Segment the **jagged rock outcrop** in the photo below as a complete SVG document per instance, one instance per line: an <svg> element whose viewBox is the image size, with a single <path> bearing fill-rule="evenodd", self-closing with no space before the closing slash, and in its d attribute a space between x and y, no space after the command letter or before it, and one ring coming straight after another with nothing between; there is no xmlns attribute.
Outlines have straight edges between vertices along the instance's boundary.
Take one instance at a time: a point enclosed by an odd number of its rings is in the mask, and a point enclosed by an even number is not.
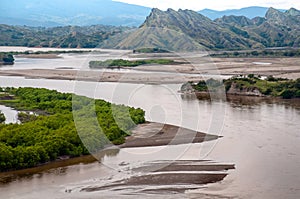
<svg viewBox="0 0 300 199"><path fill-rule="evenodd" d="M264 96L259 90L259 89L255 87L251 88L244 88L242 89L239 87L234 83L233 83L230 88L227 92L227 94L232 95L249 96L256 96L260 97Z"/></svg>

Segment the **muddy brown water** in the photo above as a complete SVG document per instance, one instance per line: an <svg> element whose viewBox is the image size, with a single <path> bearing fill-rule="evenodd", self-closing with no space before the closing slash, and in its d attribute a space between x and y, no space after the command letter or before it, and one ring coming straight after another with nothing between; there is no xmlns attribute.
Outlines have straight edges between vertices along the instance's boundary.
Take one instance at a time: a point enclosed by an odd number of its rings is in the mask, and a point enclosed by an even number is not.
<svg viewBox="0 0 300 199"><path fill-rule="evenodd" d="M300 144L300 104L298 100L263 100L256 98L232 98L225 101L219 100L200 100L193 96L182 96L176 92L181 85L149 85L106 83L99 83L95 86L91 83L74 84L74 81L28 79L13 77L0 77L1 86L23 86L44 87L66 92L74 92L91 97L102 98L114 102L142 108L146 111L146 119L150 121L172 124L199 131L222 136L219 140L204 143L121 149L98 157L101 162L88 162L81 160L74 165L67 164L34 172L24 176L20 174L0 186L1 198L118 198L259 198L299 198L300 194ZM209 164L224 165L234 165L235 169L215 171L219 166L213 167L208 171L198 171L197 175L219 173L219 177L227 174L222 181L204 185L186 184L168 185L168 183L148 186L141 184L127 187L122 185L111 189L104 189L87 192L82 190L109 185L133 177L131 183L139 181L137 173L133 173L134 168L149 168L149 163L164 161L175 161L194 161L205 160L200 165L204 167L206 160ZM172 173L172 167L162 167L155 173L165 172ZM184 175L187 170L176 174L177 169L174 174ZM156 190L164 190L158 194Z"/></svg>

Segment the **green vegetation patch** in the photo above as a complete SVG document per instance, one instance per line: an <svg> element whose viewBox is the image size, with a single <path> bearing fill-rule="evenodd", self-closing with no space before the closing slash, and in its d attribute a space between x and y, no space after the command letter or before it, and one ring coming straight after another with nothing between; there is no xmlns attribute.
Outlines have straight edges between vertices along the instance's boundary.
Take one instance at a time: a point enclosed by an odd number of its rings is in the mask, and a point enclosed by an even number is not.
<svg viewBox="0 0 300 199"><path fill-rule="evenodd" d="M255 75L250 75L247 77L235 77L225 81L224 83L227 90L228 91L231 86L234 85L242 90L253 89L258 89L263 95L277 97L281 97L285 99L298 98L300 97L300 79L294 80L285 79L281 78L275 78L271 76L268 77L264 80L254 76Z"/></svg>
<svg viewBox="0 0 300 199"><path fill-rule="evenodd" d="M12 53L8 53L0 52L0 64L14 64L14 58Z"/></svg>
<svg viewBox="0 0 300 199"><path fill-rule="evenodd" d="M2 111L0 111L0 124L5 122L6 119L4 113L3 115Z"/></svg>
<svg viewBox="0 0 300 199"><path fill-rule="evenodd" d="M73 157L91 153L95 153L102 149L106 145L111 143L116 144L120 144L124 143L126 137L131 133L130 131L136 124L145 123L144 110L125 106L112 104L103 100L94 100L86 97L74 95L67 93L62 93L52 90L33 88L6 88L1 90L11 97L12 94L14 103L9 103L10 100L3 101L18 110L33 111L42 114L31 115L21 112L19 116L22 122L21 124L0 124L0 171L20 169L36 166L56 159L63 156ZM0 103L4 102L0 100Z"/></svg>
<svg viewBox="0 0 300 199"><path fill-rule="evenodd" d="M133 50L133 53L169 53L170 51L159 48L139 48L141 49L137 49Z"/></svg>
<svg viewBox="0 0 300 199"><path fill-rule="evenodd" d="M281 97L285 99L300 98L300 78L296 80L292 80L281 78L275 78L272 76L267 77L266 79L262 79L251 74L246 77L234 77L227 80L223 80L223 82L217 81L219 80L210 79L206 81L200 81L197 83L188 82L191 86L191 87L194 91L203 92L213 91L219 88L224 85L227 93L232 87L241 91L249 91L258 90L262 94L266 96ZM184 91L183 88L187 88L187 84L182 86L182 91Z"/></svg>
<svg viewBox="0 0 300 199"><path fill-rule="evenodd" d="M120 67L134 67L142 65L151 64L172 64L176 63L172 60L166 59L155 59L137 60L132 61L128 60L120 59L114 59L116 60L108 59L110 60L100 61L90 61L89 63L89 67L92 68L101 68Z"/></svg>
<svg viewBox="0 0 300 199"><path fill-rule="evenodd" d="M264 50L260 50L246 51L241 51L227 52L211 54L209 56L213 57L228 58L250 57L267 57L265 58L272 57L299 57L300 55L300 49L291 49L273 50L268 49Z"/></svg>

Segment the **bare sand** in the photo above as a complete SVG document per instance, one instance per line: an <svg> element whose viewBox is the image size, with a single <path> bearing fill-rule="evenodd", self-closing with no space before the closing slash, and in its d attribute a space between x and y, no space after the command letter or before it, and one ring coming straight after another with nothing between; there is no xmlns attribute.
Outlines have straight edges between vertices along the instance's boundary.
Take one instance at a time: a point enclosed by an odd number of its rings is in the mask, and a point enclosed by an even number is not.
<svg viewBox="0 0 300 199"><path fill-rule="evenodd" d="M111 182L103 185L83 188L82 187L81 191L86 192L91 192L105 190L117 190L119 191L123 189L134 189L140 186L147 186L138 192L150 192L155 194L161 194L170 192L175 193L182 193L188 190L199 188L201 187L201 185L218 182L223 180L227 175L227 171L231 169L235 169L235 166L231 164L220 164L214 163L210 161L196 160L178 160L174 161L170 161L148 162L141 166L131 170L134 172L132 176L124 179Z"/></svg>
<svg viewBox="0 0 300 199"><path fill-rule="evenodd" d="M276 77L284 77L294 79L300 78L300 58L213 58L212 60L216 65L221 74L233 75L248 74L254 74L261 75L265 76L272 75Z"/></svg>
<svg viewBox="0 0 300 199"><path fill-rule="evenodd" d="M75 70L67 69L63 70L59 69L46 69L0 70L0 76L22 76L28 78L41 78L52 79L75 80L85 81L108 82L118 82L141 83L151 84L172 83L181 83L189 81L199 81L206 75L223 75L227 76L255 74L263 76L267 76L272 75L276 77L282 77L292 79L300 78L300 58L203 58L198 58L190 59L190 63L174 65L151 65L135 67L130 69L130 72L118 71L84 70ZM177 61L187 61L179 58L177 58Z"/></svg>
<svg viewBox="0 0 300 199"><path fill-rule="evenodd" d="M187 81L198 81L202 79L202 77L193 76L181 74L174 74L142 73L138 73L132 72L128 73L124 72L105 72L97 70L81 71L74 70L40 69L30 69L26 70L0 70L0 76L20 76L28 78L42 78L49 79L72 80L84 81L107 82L118 82L155 84L166 83L183 83Z"/></svg>
<svg viewBox="0 0 300 199"><path fill-rule="evenodd" d="M18 57L24 58L28 58L43 59L52 59L63 58L57 54L21 54L19 55L15 55Z"/></svg>
<svg viewBox="0 0 300 199"><path fill-rule="evenodd" d="M126 138L126 142L120 146L121 148L138 147L154 146L175 145L179 144L200 143L206 141L214 140L219 138L218 136L206 134L201 132L197 132L192 130L176 126L165 124L156 123L150 122L152 123L147 123L139 125L132 131L132 135Z"/></svg>
<svg viewBox="0 0 300 199"><path fill-rule="evenodd" d="M218 58L200 57L188 60L184 60L190 62L186 64L176 65L168 65L162 66L158 65L154 66L140 66L135 69L137 70L154 71L169 72L173 72L193 74L209 74L232 75L242 75L255 74L265 76L272 75L276 77L284 77L292 79L300 78L300 58Z"/></svg>
<svg viewBox="0 0 300 199"><path fill-rule="evenodd" d="M102 185L98 185L91 187L86 187L81 189L82 192L90 192L106 190L118 190L136 188L136 186L140 186L153 187L149 189L143 189L139 192L148 192L161 194L169 192L176 193L182 193L189 189L194 189L190 187L198 188L202 185L221 181L228 175L227 170L235 169L235 165L231 164L221 164L206 160L163 160L165 161L144 162L142 165L129 169L132 174L129 178L108 182ZM125 143L119 147L133 147L158 146L179 144L198 143L220 138L218 136L210 135L171 125L156 123L146 123L137 126L133 131L133 134L127 138Z"/></svg>

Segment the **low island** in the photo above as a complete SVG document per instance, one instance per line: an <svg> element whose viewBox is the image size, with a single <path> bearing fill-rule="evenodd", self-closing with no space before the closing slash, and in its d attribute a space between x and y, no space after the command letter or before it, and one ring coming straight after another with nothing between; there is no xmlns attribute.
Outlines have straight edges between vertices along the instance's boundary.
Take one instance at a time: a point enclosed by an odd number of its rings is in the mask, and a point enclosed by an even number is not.
<svg viewBox="0 0 300 199"><path fill-rule="evenodd" d="M108 59L110 60L100 61L90 61L89 63L89 67L92 68L113 68L130 67L134 67L142 65L153 64L175 64L179 64L173 60L167 59L151 59L137 60L133 60L115 59Z"/></svg>
<svg viewBox="0 0 300 199"><path fill-rule="evenodd" d="M196 83L192 82L189 82L182 85L181 90L182 93L202 93L216 92L225 91L227 95L253 96L266 97L277 97L285 99L300 98L300 78L295 80L291 80L283 78L274 78L272 75L264 79L258 76L251 74L246 77L242 75L230 78L222 81L213 79L209 79L206 81L202 80Z"/></svg>

